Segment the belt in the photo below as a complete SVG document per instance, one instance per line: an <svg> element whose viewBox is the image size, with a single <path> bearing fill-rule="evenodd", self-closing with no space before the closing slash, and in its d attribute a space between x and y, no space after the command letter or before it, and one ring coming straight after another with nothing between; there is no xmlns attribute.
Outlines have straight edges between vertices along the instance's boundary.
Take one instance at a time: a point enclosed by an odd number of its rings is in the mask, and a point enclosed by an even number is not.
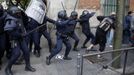
<svg viewBox="0 0 134 75"><path fill-rule="evenodd" d="M68 36L68 35L64 33L56 32L56 34L62 36L60 37L67 38Z"/></svg>

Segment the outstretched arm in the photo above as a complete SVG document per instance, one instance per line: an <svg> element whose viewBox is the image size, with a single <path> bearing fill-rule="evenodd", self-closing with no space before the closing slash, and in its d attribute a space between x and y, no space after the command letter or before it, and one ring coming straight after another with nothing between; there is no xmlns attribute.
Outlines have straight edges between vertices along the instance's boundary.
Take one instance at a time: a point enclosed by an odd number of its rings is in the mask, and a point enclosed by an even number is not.
<svg viewBox="0 0 134 75"><path fill-rule="evenodd" d="M106 16L97 16L97 20L101 22L105 17Z"/></svg>

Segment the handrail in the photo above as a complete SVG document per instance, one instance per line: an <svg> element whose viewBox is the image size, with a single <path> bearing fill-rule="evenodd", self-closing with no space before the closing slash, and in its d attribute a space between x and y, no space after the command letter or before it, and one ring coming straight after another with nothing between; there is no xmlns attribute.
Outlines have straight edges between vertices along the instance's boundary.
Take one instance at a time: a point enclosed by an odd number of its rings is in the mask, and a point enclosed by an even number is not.
<svg viewBox="0 0 134 75"><path fill-rule="evenodd" d="M134 47L130 47L128 48L124 48L118 49L107 51L95 53L89 54L85 54L81 56L85 57L92 56L94 55L103 54L114 52L124 51L133 50L134 48Z"/></svg>
<svg viewBox="0 0 134 75"><path fill-rule="evenodd" d="M124 51L125 52L125 60L124 60L123 72L122 75L125 75L125 70L126 70L127 56L128 55L128 52L129 50L134 50L134 47L129 47L129 48L114 49L116 50L104 51L104 52L92 53L92 54L84 54L84 55L81 55L80 54L78 55L78 60L81 60L81 61L79 61L79 64L76 65L81 67L77 67L77 71L79 71L79 72L77 72L77 75L83 75L83 63L84 61L83 60L84 57L88 57L88 56L94 56L94 55L98 55L98 54L106 54L106 53L112 53L112 52L120 52L120 51ZM113 61L110 62L110 63L116 60L115 58ZM109 64L108 65L105 65L107 67ZM82 56L80 57L80 56ZM80 62L81 62L81 63ZM105 67L104 68L105 68Z"/></svg>

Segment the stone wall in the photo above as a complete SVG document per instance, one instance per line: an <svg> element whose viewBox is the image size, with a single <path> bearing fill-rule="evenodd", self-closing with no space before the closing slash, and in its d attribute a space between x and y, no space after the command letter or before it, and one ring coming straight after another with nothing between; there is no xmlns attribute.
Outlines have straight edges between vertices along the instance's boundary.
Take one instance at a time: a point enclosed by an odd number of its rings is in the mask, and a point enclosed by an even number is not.
<svg viewBox="0 0 134 75"><path fill-rule="evenodd" d="M86 8L91 9L99 9L100 7L100 0L79 0L79 8L82 9Z"/></svg>
<svg viewBox="0 0 134 75"><path fill-rule="evenodd" d="M133 11L134 11L134 0L130 0L130 10Z"/></svg>
<svg viewBox="0 0 134 75"><path fill-rule="evenodd" d="M57 15L58 11L63 10L63 8L61 2L62 2L67 12L67 13L69 17L72 11L73 11L75 6L76 0L50 0L50 4L51 2L49 9L48 15L51 19L52 18L56 20L57 19ZM76 10L80 16L82 12L85 8L86 9L90 11L88 12L96 12L95 16L90 19L91 25L91 27L93 27L97 26L99 22L97 21L96 16L97 15L101 14L100 13L100 10L92 9L94 8L90 9L89 9L84 6L82 6L82 9L81 9L78 7L82 5L81 3L83 2L80 2L84 0L79 0L77 5ZM97 1L99 0L95 0Z"/></svg>

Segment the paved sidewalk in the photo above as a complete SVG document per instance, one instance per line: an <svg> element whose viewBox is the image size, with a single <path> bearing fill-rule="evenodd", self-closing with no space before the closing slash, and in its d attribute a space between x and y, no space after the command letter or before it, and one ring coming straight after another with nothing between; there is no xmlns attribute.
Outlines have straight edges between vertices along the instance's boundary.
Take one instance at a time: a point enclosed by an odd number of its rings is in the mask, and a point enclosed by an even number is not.
<svg viewBox="0 0 134 75"><path fill-rule="evenodd" d="M72 51L70 53L70 57L74 58L73 59L69 61L60 59L57 59L53 58L52 61L51 65L46 65L45 60L46 60L46 56L49 55L48 49L46 44L47 44L46 38L45 40L43 36L43 39L41 40L42 50L41 49L42 56L40 58L36 58L32 53L31 56L31 60L32 66L36 68L37 71L35 72L28 72L24 71L25 64L21 65L14 65L12 69L12 70L14 74L15 75L77 75L77 56L78 52ZM83 74L84 73L83 75L120 75L120 73L110 70L110 69L98 71L103 67L98 63L93 64L89 63L89 60L85 59L84 59L84 65L83 72L84 70ZM130 67L131 65L134 60L133 55L134 55L134 51L131 51L129 55L128 64ZM80 34L78 34L81 39L80 41L79 48L79 50L83 42L83 39L86 37L82 35L84 34L81 34L81 32L77 32ZM5 75L4 70L7 61L8 60L4 59L4 63L2 68L4 68L0 71L0 75ZM111 55L107 54L103 56L105 57L105 58L109 60L111 60ZM80 52L81 54L85 54L85 50L83 49L81 49ZM64 46L63 49L61 53L59 54L62 55L63 55L65 51L65 50ZM54 37L52 37L53 41L55 41L55 33L53 33ZM112 49L108 47L107 50L111 50ZM90 43L87 44L87 45L88 46ZM75 41L70 41L73 42ZM92 53L91 51L90 53ZM104 62L103 64L105 64ZM129 60L130 59L132 60Z"/></svg>
<svg viewBox="0 0 134 75"><path fill-rule="evenodd" d="M28 72L24 71L24 69L25 65L14 65L12 70L13 70L14 75L77 75L77 56L78 52L72 51L71 51L70 55L73 59L69 61L60 59L57 59L53 58L52 60L52 64L48 66L48 65L45 64L46 56L49 54L47 50L46 52L47 49L43 48L42 51L42 56L39 58L37 58L33 55L31 55L31 62L32 64L36 69L38 71L34 72ZM100 74L96 74L97 69L102 67L96 64L90 64L88 60L86 59L84 59L84 74L82 75L119 75L117 74L113 71L109 70L104 70L100 72L98 73ZM3 68L0 72L0 75L6 75L4 74L4 70ZM83 49L83 52L81 49L80 53L83 54L85 53ZM64 54L64 50L59 54L62 55ZM4 63L3 67L5 67L6 63Z"/></svg>

